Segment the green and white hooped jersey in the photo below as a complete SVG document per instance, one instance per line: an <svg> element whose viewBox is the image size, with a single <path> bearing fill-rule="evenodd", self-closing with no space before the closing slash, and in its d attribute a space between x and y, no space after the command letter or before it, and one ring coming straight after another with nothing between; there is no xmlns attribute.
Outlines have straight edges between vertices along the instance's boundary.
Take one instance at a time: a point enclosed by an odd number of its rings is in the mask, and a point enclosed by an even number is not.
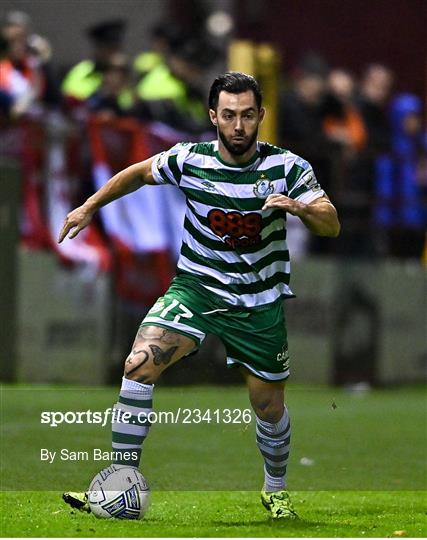
<svg viewBox="0 0 427 540"><path fill-rule="evenodd" d="M153 162L152 170L155 182L162 184L173 184L184 192L187 202L182 245L178 265L178 274L185 273L197 277L201 286L212 292L229 305L252 308L268 304L282 297L294 296L289 287L290 273L290 261L286 241L286 213L277 209L260 210L269 194L283 194L302 202L309 203L324 194L309 163L292 152L258 141L256 153L249 162L238 166L225 163L218 154L218 141L208 143L180 143L169 150L158 154Z"/></svg>

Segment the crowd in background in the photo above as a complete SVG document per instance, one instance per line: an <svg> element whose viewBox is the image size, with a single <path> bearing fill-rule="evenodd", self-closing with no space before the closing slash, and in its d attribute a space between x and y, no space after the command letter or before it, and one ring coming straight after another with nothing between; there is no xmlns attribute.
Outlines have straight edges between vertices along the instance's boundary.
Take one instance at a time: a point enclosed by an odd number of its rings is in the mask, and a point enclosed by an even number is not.
<svg viewBox="0 0 427 540"><path fill-rule="evenodd" d="M396 75L386 65L370 64L357 76L343 67L331 67L323 57L308 52L301 59L296 69L284 76L280 95L278 144L306 158L312 164L320 182L338 207L343 226L339 240L309 238L296 226L297 252L336 253L347 256L388 256L420 258L425 248L425 233L427 222L427 138L423 122L422 100L413 94L396 94L393 85ZM59 75L53 51L47 38L34 33L29 17L23 12L9 12L2 22L0 38L0 129L6 129L13 123L28 117L43 120L47 112L53 111L69 122L84 124L90 115L102 120L131 119L162 133L168 144L184 140L208 140L214 137L207 113L206 96L207 75L214 65L225 66L225 56L202 34L189 36L170 25L160 24L152 29L149 49L129 58L125 53L126 23L121 20L101 22L87 29L86 34L93 53ZM75 196L76 202L94 188L83 183Z"/></svg>
<svg viewBox="0 0 427 540"><path fill-rule="evenodd" d="M422 100L413 94L394 94L393 89L395 74L386 66L379 64L368 65L358 79L345 68L330 68L322 57L314 54L307 54L296 69L289 87L282 95L280 111L280 142L311 162L322 185L338 206L343 227L339 240L331 243L331 249L338 249L340 253L351 256L382 255L413 257L422 254L427 222L427 138L423 123ZM318 251L325 250L325 241L314 238L311 249Z"/></svg>
<svg viewBox="0 0 427 540"><path fill-rule="evenodd" d="M95 112L105 118L130 116L145 122L157 120L189 134L200 134L208 129L203 83L206 70L217 59L218 51L200 36L189 37L173 27L160 24L152 29L150 39L151 45L149 50L142 52L132 59L125 54L126 22L120 19L102 22L88 28L84 34L91 47L91 55L59 75L54 66L51 46L46 38L32 33L30 18L23 12L10 12L2 26L0 47L1 67L0 94L2 117L17 118L24 114L37 114L41 107L57 107L73 118L81 119L89 112Z"/></svg>

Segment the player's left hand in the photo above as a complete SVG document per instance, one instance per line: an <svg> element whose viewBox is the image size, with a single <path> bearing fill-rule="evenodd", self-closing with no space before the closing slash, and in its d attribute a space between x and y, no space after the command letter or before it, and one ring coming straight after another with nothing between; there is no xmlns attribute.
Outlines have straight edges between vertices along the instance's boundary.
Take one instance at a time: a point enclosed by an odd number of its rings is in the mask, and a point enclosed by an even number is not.
<svg viewBox="0 0 427 540"><path fill-rule="evenodd" d="M287 212L293 215L298 216L301 214L304 208L304 203L301 203L284 195L278 194L272 194L267 197L263 206L261 210L266 210L270 208L278 208Z"/></svg>

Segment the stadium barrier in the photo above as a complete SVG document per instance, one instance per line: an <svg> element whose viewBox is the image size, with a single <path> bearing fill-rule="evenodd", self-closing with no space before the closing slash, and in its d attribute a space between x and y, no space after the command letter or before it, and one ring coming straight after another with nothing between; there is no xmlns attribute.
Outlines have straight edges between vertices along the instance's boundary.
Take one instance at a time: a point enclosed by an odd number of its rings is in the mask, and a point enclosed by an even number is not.
<svg viewBox="0 0 427 540"><path fill-rule="evenodd" d="M110 351L112 343L111 334L113 303L111 292L111 277L109 273L95 273L90 267L68 268L59 264L55 254L47 252L33 251L21 247L19 254L19 299L18 303L16 379L21 382L40 383L104 384L108 382Z"/></svg>
<svg viewBox="0 0 427 540"><path fill-rule="evenodd" d="M387 384L421 382L426 380L427 372L426 306L425 294L427 281L425 269L416 261L382 260L371 262L367 260L340 258L307 258L293 263L292 286L298 299L286 302L293 380L304 382L346 384L352 385L361 382L372 384Z"/></svg>

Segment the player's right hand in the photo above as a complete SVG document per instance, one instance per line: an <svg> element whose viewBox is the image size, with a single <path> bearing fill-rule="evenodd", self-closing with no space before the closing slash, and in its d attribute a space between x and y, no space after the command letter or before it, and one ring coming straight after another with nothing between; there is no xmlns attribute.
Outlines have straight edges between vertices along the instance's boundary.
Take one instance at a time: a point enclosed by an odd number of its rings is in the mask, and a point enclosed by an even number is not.
<svg viewBox="0 0 427 540"><path fill-rule="evenodd" d="M80 206L69 213L66 218L62 229L59 236L58 243L61 243L70 231L68 238L72 239L83 229L91 222L93 215L93 211L89 210L85 206Z"/></svg>

